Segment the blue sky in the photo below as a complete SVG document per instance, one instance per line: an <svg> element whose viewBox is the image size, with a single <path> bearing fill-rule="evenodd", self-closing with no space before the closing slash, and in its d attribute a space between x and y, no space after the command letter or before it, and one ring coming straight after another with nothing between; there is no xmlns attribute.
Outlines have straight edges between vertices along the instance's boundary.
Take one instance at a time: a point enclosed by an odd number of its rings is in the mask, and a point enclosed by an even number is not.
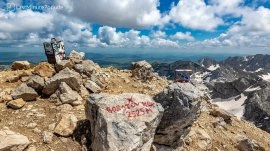
<svg viewBox="0 0 270 151"><path fill-rule="evenodd" d="M0 50L9 50L42 49L42 43L49 40L53 37L57 37L64 40L66 45L67 49L92 50L121 50L125 51L130 50L143 50L166 51L205 52L209 53L213 52L250 53L270 53L270 0L175 0L75 0L5 0L0 2Z"/></svg>

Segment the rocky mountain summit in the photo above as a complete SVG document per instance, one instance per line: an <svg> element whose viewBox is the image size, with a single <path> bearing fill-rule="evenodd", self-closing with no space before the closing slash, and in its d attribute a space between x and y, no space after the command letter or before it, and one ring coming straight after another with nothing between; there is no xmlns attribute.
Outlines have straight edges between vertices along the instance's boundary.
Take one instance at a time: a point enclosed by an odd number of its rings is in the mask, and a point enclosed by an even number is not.
<svg viewBox="0 0 270 151"><path fill-rule="evenodd" d="M267 118L268 85L260 84L260 89L255 86L256 82L248 79L241 79L234 83L228 83L225 87L212 84L209 88L211 95L206 91L202 91L202 87L197 83L176 83L158 75L150 64L145 61L133 62L131 70L119 70L112 67L102 68L91 60L84 60L84 53L72 51L68 59L61 62L54 67L44 61L34 67L28 66L28 62L18 62L9 70L0 72L0 150L14 150L23 151L48 150L52 151L73 150L113 151L120 150L128 151L135 150L149 151L212 150L270 150L269 133L258 128L254 125L227 112L212 103L210 96L226 98L227 94L233 96L250 93L246 107L252 111L257 110L259 114L246 115L247 120ZM199 67L198 71L209 71L197 63L184 62L184 66L194 66ZM267 131L267 121L257 121L263 125L263 129ZM233 93L226 92L227 88L238 89ZM258 103L257 96L261 96ZM206 66L211 66L209 62ZM259 116L262 111L263 116Z"/></svg>

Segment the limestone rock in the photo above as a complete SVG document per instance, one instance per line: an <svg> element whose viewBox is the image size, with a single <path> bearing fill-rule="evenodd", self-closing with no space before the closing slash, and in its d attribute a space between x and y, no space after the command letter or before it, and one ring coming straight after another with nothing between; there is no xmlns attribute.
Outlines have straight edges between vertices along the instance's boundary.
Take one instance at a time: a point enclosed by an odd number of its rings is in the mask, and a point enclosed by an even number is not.
<svg viewBox="0 0 270 151"><path fill-rule="evenodd" d="M172 147L181 145L182 143L181 137L185 136L189 129L188 129L197 118L197 114L200 109L200 104L203 94L203 93L190 83L175 83L168 86L164 91L157 95L155 97L156 102L161 103L165 110L161 122L158 127L156 133L154 142L161 145L171 146Z"/></svg>
<svg viewBox="0 0 270 151"><path fill-rule="evenodd" d="M23 107L26 103L23 99L19 98L20 99L13 100L8 102L7 105L8 106L12 108L13 109L19 109Z"/></svg>
<svg viewBox="0 0 270 151"><path fill-rule="evenodd" d="M235 147L241 151L265 151L265 148L264 148L257 143L250 139L246 138L246 139L241 140L237 146Z"/></svg>
<svg viewBox="0 0 270 151"><path fill-rule="evenodd" d="M25 83L23 83L13 91L11 95L13 98L14 99L22 98L25 101L30 101L35 100L38 96L37 92L32 88L27 86Z"/></svg>
<svg viewBox="0 0 270 151"><path fill-rule="evenodd" d="M87 80L84 84L85 88L87 88L90 92L95 93L97 93L101 91L101 88L94 82L90 80Z"/></svg>
<svg viewBox="0 0 270 151"><path fill-rule="evenodd" d="M100 67L96 65L93 61L89 60L85 60L80 64L76 64L74 67L74 69L78 72L82 74L82 73L88 76L89 77L91 77L92 74L96 73L97 69L98 68Z"/></svg>
<svg viewBox="0 0 270 151"><path fill-rule="evenodd" d="M54 69L49 63L45 62L42 62L34 68L33 73L34 74L38 75L42 77L51 77L55 74L55 70Z"/></svg>
<svg viewBox="0 0 270 151"><path fill-rule="evenodd" d="M73 109L73 107L69 104L64 104L59 106L56 108L56 109L62 112L67 111L69 111Z"/></svg>
<svg viewBox="0 0 270 151"><path fill-rule="evenodd" d="M92 147L93 151L108 151L123 150L127 151L138 150L150 150L154 137L155 131L161 119L163 112L162 106L158 103L154 102L151 97L143 94L124 93L120 95L96 94L91 95L86 105L86 118L90 121L91 125L92 139Z"/></svg>
<svg viewBox="0 0 270 151"><path fill-rule="evenodd" d="M210 150L212 147L212 140L210 136L208 135L206 131L200 128L195 128L191 130L188 135L186 139L195 140L196 140L195 144L193 144L197 146L202 150Z"/></svg>
<svg viewBox="0 0 270 151"><path fill-rule="evenodd" d="M52 142L53 138L53 133L48 131L44 131L43 134L43 142L47 144Z"/></svg>
<svg viewBox="0 0 270 151"><path fill-rule="evenodd" d="M23 151L30 143L27 137L22 135L9 130L2 130L4 131L0 131L0 150L3 151Z"/></svg>
<svg viewBox="0 0 270 151"><path fill-rule="evenodd" d="M64 82L69 85L72 89L77 91L78 92L80 91L80 87L82 83L82 80L80 74L69 69L70 68L65 68L65 69L61 71L55 75L47 81L45 82L45 86L42 92L47 95L50 95L54 93L58 88L61 82Z"/></svg>
<svg viewBox="0 0 270 151"><path fill-rule="evenodd" d="M59 89L60 93L59 92L59 97L62 103L65 104L72 103L77 101L81 102L82 100L81 96L75 91L70 88L65 82L61 82L60 87L59 85Z"/></svg>
<svg viewBox="0 0 270 151"><path fill-rule="evenodd" d="M69 58L72 62L78 64L76 63L81 63L83 60L85 56L85 53L83 52L78 52L74 50L73 49L70 53Z"/></svg>
<svg viewBox="0 0 270 151"><path fill-rule="evenodd" d="M11 75L13 76L7 77L6 82L12 83L17 82L20 80L21 76L22 75Z"/></svg>
<svg viewBox="0 0 270 151"><path fill-rule="evenodd" d="M88 98L90 94L89 93L87 89L82 85L80 89L80 94L83 99L84 99Z"/></svg>
<svg viewBox="0 0 270 151"><path fill-rule="evenodd" d="M58 123L57 122L56 126L54 130L54 133L58 134L58 135L67 137L71 135L75 129L77 124L77 119L75 115L71 114L60 114L58 118L59 118Z"/></svg>
<svg viewBox="0 0 270 151"><path fill-rule="evenodd" d="M56 64L56 71L58 72L66 68L72 69L74 65L70 60L64 60L60 61L60 62Z"/></svg>
<svg viewBox="0 0 270 151"><path fill-rule="evenodd" d="M151 65L152 64L150 64L144 60L145 61L133 62L132 65L132 77L137 78L135 79L140 79L144 81L151 80L154 76L153 70L154 71Z"/></svg>
<svg viewBox="0 0 270 151"><path fill-rule="evenodd" d="M30 77L27 83L28 86L31 87L37 91L41 91L43 88L45 84L44 78L41 77L37 75L34 75L30 76Z"/></svg>
<svg viewBox="0 0 270 151"><path fill-rule="evenodd" d="M13 70L25 70L30 69L30 63L27 61L16 61L12 63L11 68Z"/></svg>

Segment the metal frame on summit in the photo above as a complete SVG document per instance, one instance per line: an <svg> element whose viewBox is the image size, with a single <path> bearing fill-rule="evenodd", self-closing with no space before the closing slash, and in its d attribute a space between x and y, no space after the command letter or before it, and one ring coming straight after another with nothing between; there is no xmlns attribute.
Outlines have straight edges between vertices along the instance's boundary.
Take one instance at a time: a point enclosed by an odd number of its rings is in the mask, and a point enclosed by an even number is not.
<svg viewBox="0 0 270 151"><path fill-rule="evenodd" d="M191 69L176 69L175 72L175 81L178 82L182 83L186 83L190 82L190 75L192 71Z"/></svg>

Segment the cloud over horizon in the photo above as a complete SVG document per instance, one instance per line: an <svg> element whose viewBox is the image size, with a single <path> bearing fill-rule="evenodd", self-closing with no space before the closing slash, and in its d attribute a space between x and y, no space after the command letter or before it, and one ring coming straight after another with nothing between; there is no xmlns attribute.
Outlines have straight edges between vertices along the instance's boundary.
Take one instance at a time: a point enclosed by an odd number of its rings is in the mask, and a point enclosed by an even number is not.
<svg viewBox="0 0 270 151"><path fill-rule="evenodd" d="M188 0L172 1L167 5L164 4L166 0L128 0L124 1L120 0L116 0L112 1L106 0L95 1L91 0L77 0L76 2L71 0L61 0L49 1L45 0L29 2L25 0L9 0L5 2L0 2L0 47L38 47L43 41L47 41L53 37L59 37L72 47L113 48L163 48L186 49L215 48L213 49L225 48L233 48L237 47L240 49L246 47L262 49L266 51L270 51L270 14L269 3L257 1L252 1L248 3L243 0L233 0L229 1L215 0Z"/></svg>

